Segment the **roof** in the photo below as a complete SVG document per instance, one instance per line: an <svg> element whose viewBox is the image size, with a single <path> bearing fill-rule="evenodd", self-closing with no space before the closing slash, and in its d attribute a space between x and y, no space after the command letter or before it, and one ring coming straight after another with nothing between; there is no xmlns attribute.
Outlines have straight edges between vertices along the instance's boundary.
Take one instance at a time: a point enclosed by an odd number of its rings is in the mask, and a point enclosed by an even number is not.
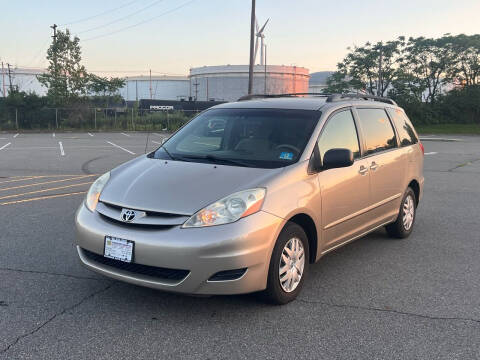
<svg viewBox="0 0 480 360"><path fill-rule="evenodd" d="M336 107L337 105L346 103L357 106L370 105L382 107L389 106L397 106L392 100L371 95L345 94L335 94L337 95L323 96L285 96L257 98L253 99L227 103L216 106L214 108L243 108L288 109L318 110L327 105L330 107Z"/></svg>
<svg viewBox="0 0 480 360"><path fill-rule="evenodd" d="M326 97L277 97L275 98L263 98L252 100L241 101L226 103L214 107L216 108L257 108L294 109L313 110L317 110L326 103Z"/></svg>

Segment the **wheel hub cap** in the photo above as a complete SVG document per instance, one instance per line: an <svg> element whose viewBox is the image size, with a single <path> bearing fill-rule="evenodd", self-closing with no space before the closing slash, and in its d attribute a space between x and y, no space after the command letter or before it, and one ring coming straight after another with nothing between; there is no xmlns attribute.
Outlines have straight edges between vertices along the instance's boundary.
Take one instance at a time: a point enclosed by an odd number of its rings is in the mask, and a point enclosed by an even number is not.
<svg viewBox="0 0 480 360"><path fill-rule="evenodd" d="M415 211L414 201L411 195L408 195L405 200L403 206L403 224L404 228L408 231L412 227L414 219Z"/></svg>
<svg viewBox="0 0 480 360"><path fill-rule="evenodd" d="M280 261L279 272L280 285L285 292L289 293L295 290L300 282L303 275L305 260L305 254L302 242L297 238L291 238L286 244L282 252Z"/></svg>

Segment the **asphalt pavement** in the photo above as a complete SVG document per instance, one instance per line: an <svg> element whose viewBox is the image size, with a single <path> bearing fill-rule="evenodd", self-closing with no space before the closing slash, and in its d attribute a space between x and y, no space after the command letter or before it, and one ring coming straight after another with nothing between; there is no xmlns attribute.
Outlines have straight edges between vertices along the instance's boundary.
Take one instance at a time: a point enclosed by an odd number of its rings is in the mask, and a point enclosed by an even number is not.
<svg viewBox="0 0 480 360"><path fill-rule="evenodd" d="M54 133L30 134L0 133L0 359L288 359L480 359L480 137L456 136L423 136L425 148L425 189L412 236L405 240L391 240L382 229L325 256L313 266L299 299L285 306L274 306L264 303L257 294L237 296L192 297L166 293L110 280L87 270L80 265L74 246L73 218L92 180L113 167L159 146L165 133Z"/></svg>

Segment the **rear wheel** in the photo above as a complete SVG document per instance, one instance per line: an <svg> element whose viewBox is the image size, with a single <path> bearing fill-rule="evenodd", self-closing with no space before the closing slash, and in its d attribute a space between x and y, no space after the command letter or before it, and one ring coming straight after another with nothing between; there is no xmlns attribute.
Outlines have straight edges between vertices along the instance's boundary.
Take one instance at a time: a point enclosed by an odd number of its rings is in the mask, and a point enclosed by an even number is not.
<svg viewBox="0 0 480 360"><path fill-rule="evenodd" d="M300 292L306 277L308 271L309 261L309 250L307 237L303 228L294 223L287 223L278 238L272 254L270 263L266 290L265 295L270 302L278 304L285 304L295 299Z"/></svg>
<svg viewBox="0 0 480 360"><path fill-rule="evenodd" d="M392 237L399 238L406 238L411 234L415 220L416 212L416 197L414 191L409 186L405 193L401 203L398 216L395 222L390 224L386 226L387 233Z"/></svg>

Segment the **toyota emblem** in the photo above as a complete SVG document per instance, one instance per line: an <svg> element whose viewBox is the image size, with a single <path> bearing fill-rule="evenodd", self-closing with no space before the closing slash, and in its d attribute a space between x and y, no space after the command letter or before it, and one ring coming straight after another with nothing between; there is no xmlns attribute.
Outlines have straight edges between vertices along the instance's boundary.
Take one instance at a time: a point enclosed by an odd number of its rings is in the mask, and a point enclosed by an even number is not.
<svg viewBox="0 0 480 360"><path fill-rule="evenodd" d="M136 211L129 209L122 209L121 216L121 220L125 222L131 222L135 219L137 215Z"/></svg>

